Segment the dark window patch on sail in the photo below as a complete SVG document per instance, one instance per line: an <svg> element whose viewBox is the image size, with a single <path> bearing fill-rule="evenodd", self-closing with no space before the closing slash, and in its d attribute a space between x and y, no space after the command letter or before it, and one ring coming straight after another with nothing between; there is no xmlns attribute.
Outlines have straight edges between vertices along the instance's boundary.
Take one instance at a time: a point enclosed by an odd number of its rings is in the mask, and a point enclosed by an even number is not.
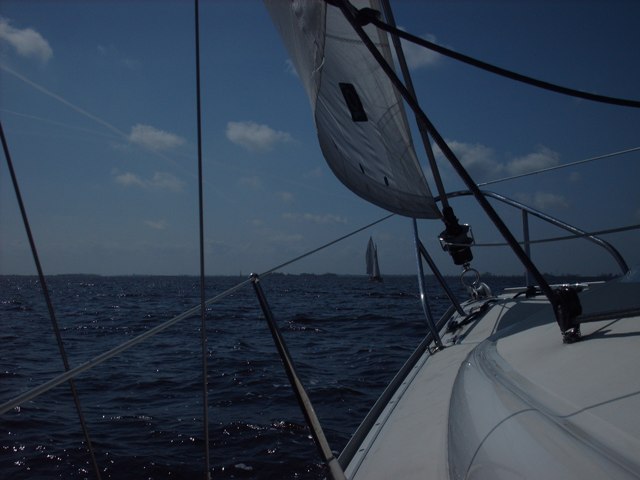
<svg viewBox="0 0 640 480"><path fill-rule="evenodd" d="M387 177L385 175L384 179L384 183L385 181L386 186L389 186L389 182Z"/></svg>
<svg viewBox="0 0 640 480"><path fill-rule="evenodd" d="M360 98L353 84L347 83L339 83L340 88L341 90L354 122L366 122L368 118L364 109Z"/></svg>
<svg viewBox="0 0 640 480"><path fill-rule="evenodd" d="M359 163L359 167L360 167L362 173L364 174L365 173L364 166L363 168L362 164Z"/></svg>

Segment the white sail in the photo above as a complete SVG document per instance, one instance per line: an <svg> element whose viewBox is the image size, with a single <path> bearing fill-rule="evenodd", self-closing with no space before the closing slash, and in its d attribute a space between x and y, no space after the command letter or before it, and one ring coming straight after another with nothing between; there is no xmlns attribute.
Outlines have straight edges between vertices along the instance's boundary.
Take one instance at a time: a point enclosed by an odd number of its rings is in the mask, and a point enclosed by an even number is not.
<svg viewBox="0 0 640 480"><path fill-rule="evenodd" d="M367 246L366 255L366 271L369 276L372 280L380 280L381 278L377 253L377 248L371 237L370 238Z"/></svg>
<svg viewBox="0 0 640 480"><path fill-rule="evenodd" d="M319 1L297 0L265 0L268 10L281 35L310 100L322 152L333 173L352 191L368 201L395 213L416 218L440 218L440 213L427 184L414 149L401 97L338 8ZM391 55L387 35L369 24L365 29L384 56L390 61ZM360 0L351 2L357 7L370 7L381 10L377 0Z"/></svg>
<svg viewBox="0 0 640 480"><path fill-rule="evenodd" d="M366 271L367 275L373 275L373 254L375 247L373 243L373 240L370 238L368 243L366 252L365 256L366 262Z"/></svg>
<svg viewBox="0 0 640 480"><path fill-rule="evenodd" d="M373 260L373 268L372 279L380 279L381 277L379 265L377 252L377 248L374 247Z"/></svg>

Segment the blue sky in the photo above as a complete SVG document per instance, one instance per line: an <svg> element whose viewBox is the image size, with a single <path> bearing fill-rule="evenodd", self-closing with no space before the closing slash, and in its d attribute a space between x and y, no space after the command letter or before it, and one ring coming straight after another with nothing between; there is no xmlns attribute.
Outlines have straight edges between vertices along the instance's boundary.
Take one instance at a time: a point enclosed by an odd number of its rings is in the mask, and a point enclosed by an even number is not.
<svg viewBox="0 0 640 480"><path fill-rule="evenodd" d="M0 111L45 273L152 274L196 274L198 270L195 95L193 5L186 1L3 1L0 5ZM263 271L384 216L386 212L357 198L335 179L320 154L307 98L261 1L204 1L201 5L201 40L205 189L206 273L242 275ZM520 85L411 47L408 53L414 79L424 110L479 182L640 146L639 110L595 104ZM394 2L395 19L402 28L468 55L551 82L611 96L640 99L640 3L633 1L404 2ZM540 208L587 231L640 223L640 152L494 185L490 189ZM364 253L369 234L377 240L383 274L413 273L416 269L410 220L397 216L284 271L292 273L364 273ZM0 169L0 274L35 273L3 157ZM587 273L616 272L612 259L582 242L570 241L555 247L535 246L532 255L543 271ZM516 260L504 249L476 249L474 266L482 272L521 273ZM469 199L452 202L460 220L471 224L478 242L495 242L499 238ZM420 222L423 241L446 274L459 271L441 251L436 236L443 228L440 222ZM607 236L632 264L638 264L637 232ZM532 238L563 235L532 220ZM520 213L499 209L520 238ZM442 167L447 191L462 188L451 169Z"/></svg>

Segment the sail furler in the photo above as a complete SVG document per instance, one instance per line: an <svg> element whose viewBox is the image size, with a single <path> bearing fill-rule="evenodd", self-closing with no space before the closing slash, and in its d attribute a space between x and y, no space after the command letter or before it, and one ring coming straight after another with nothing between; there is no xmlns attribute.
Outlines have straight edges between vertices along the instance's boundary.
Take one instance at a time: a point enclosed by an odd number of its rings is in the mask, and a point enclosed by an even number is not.
<svg viewBox="0 0 640 480"><path fill-rule="evenodd" d="M376 61L338 8L322 2L298 0L264 0L278 29L311 103L320 146L326 161L338 179L355 193L370 202L397 214L418 218L440 218L441 214L430 191L415 152L402 99ZM369 24L365 29L390 64L392 60L387 34ZM367 7L381 10L377 0L360 0L351 2L358 8Z"/></svg>

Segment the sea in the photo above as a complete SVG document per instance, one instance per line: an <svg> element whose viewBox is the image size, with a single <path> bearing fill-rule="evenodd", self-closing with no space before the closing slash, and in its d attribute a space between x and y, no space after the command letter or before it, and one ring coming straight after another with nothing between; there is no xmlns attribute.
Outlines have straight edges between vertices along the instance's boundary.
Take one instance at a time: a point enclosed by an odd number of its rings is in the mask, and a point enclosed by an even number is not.
<svg viewBox="0 0 640 480"><path fill-rule="evenodd" d="M380 284L362 276L272 274L260 280L268 302L333 451L340 452L390 380L428 332L419 298L417 279L412 276L387 276ZM286 375L252 285L240 277L206 277L207 299L231 291L206 309L210 473L213 479L322 479L327 475ZM197 313L77 377L75 383L102 479L184 479L205 478L203 382L200 317ZM64 275L48 277L47 284L71 368L75 367L198 305L201 287L197 277ZM0 416L0 479L96 479L68 383L64 383ZM0 276L0 400L1 404L64 372L50 317L36 276ZM432 279L427 279L430 306L436 319L448 308L448 298ZM466 298L465 287L455 278L449 284L461 298ZM490 285L495 291L504 285Z"/></svg>

